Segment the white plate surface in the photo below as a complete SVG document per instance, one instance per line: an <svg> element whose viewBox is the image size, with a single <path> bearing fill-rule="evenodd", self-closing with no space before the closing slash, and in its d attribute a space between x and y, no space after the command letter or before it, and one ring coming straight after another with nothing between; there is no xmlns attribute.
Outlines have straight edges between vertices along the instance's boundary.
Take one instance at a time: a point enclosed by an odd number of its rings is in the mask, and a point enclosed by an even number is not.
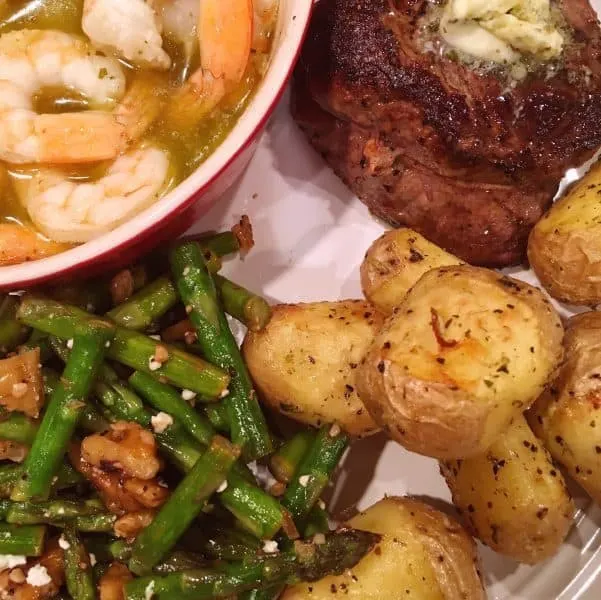
<svg viewBox="0 0 601 600"><path fill-rule="evenodd" d="M385 229L337 178L307 143L288 115L288 99L284 98L269 126L254 159L240 181L194 229L198 231L228 227L244 213L251 217L255 233L256 245L244 262L232 261L225 268L235 280L261 293L273 302L311 301L361 297L359 266L366 249ZM571 533L557 556L535 567L521 565L479 546L490 600L597 600L601 598L601 510L593 505L578 489L573 492L580 510ZM451 510L449 493L434 460L413 454L379 436L355 444L347 455L333 494L334 510L355 506L363 509L388 494L410 494L421 498L444 510ZM513 271L512 275L534 282L530 273ZM601 0L592 2L600 10Z"/></svg>

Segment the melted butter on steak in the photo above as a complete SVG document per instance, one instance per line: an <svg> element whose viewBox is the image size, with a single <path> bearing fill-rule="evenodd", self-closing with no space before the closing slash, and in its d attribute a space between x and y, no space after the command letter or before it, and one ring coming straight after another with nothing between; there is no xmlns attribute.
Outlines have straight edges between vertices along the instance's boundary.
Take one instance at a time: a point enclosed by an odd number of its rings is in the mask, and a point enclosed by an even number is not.
<svg viewBox="0 0 601 600"><path fill-rule="evenodd" d="M482 73L494 73L509 84L523 80L530 72L549 66L553 71L561 59L565 45L571 42L570 30L560 10L548 0L449 0L443 3L430 2L418 31L424 51L432 51L461 62Z"/></svg>

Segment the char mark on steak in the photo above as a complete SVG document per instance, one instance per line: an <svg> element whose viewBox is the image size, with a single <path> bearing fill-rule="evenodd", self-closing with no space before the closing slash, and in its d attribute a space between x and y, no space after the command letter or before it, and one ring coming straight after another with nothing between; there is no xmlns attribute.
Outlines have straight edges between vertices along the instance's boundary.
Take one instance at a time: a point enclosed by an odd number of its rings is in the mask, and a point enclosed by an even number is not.
<svg viewBox="0 0 601 600"><path fill-rule="evenodd" d="M587 161L601 145L601 31L595 14L587 0L564 0L558 4L572 33L561 60L552 71L544 65L522 81L507 86L507 80L492 71L484 73L439 54L425 50L418 34L420 20L430 4L425 0L319 0L296 73L293 90L293 115L316 149L373 212L395 226L411 226L436 243L472 264L499 267L523 261L528 234L550 203L566 170Z"/></svg>

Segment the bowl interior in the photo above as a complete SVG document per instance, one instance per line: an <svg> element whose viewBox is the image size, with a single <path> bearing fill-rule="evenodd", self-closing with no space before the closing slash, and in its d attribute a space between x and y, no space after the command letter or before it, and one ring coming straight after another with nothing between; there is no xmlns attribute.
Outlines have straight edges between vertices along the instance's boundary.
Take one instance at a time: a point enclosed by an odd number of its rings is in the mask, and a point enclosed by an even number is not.
<svg viewBox="0 0 601 600"><path fill-rule="evenodd" d="M312 2L305 0L279 0L280 6L272 56L268 70L246 109L235 126L215 152L191 175L164 197L129 221L96 239L54 256L36 261L12 266L0 267L0 288L24 286L66 274L127 247L137 237L182 211L194 201L194 196L204 189L209 188L235 158L254 138L262 128L277 103L290 75L301 46L311 13Z"/></svg>

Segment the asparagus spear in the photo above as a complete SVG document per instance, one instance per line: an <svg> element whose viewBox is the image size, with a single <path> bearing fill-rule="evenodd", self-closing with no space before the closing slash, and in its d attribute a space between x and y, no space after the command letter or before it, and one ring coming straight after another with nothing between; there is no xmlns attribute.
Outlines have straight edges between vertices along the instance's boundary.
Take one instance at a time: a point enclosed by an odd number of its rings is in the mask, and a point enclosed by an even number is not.
<svg viewBox="0 0 601 600"><path fill-rule="evenodd" d="M215 429L220 432L229 434L230 430L229 420L227 408L224 402L218 402L216 403L208 404L203 408L207 418Z"/></svg>
<svg viewBox="0 0 601 600"><path fill-rule="evenodd" d="M106 315L117 324L126 328L140 331L145 329L155 322L177 303L178 299L175 289L167 277L162 277L147 285L128 300L112 309Z"/></svg>
<svg viewBox="0 0 601 600"><path fill-rule="evenodd" d="M22 474L12 491L11 498L16 501L43 500L48 498L52 485L52 480L59 468L64 454L85 406L85 402L98 368L103 361L107 343L111 343L115 330L105 322L90 320L78 326L74 340L73 349L59 385L51 397L41 424L30 451L25 460Z"/></svg>
<svg viewBox="0 0 601 600"><path fill-rule="evenodd" d="M22 526L0 523L0 554L5 555L32 556L40 556L43 552L46 533L46 527L40 525Z"/></svg>
<svg viewBox="0 0 601 600"><path fill-rule="evenodd" d="M199 236L192 236L184 238L187 241L197 241L203 249L209 250L221 257L236 253L240 250L240 244L238 239L234 233L230 231L210 234L202 234Z"/></svg>
<svg viewBox="0 0 601 600"><path fill-rule="evenodd" d="M17 464L2 464L0 467L0 498L9 498L12 490L14 486L21 476L22 470L22 466ZM56 491L72 487L83 481L83 478L67 463L61 465L53 483L53 489Z"/></svg>
<svg viewBox="0 0 601 600"><path fill-rule="evenodd" d="M215 433L213 427L183 398L188 393L192 394L186 390L180 394L173 388L158 381L150 375L137 371L128 380L130 385L151 405L156 409L164 412L177 419L188 432L203 445L209 445Z"/></svg>
<svg viewBox="0 0 601 600"><path fill-rule="evenodd" d="M285 483L289 483L292 479L301 461L308 451L315 439L316 435L313 430L306 429L300 431L282 445L272 456L270 460L270 467L271 471L278 481Z"/></svg>
<svg viewBox="0 0 601 600"><path fill-rule="evenodd" d="M64 530L63 535L67 543L64 546L65 575L67 589L73 600L94 600L96 597L96 593L92 570L89 555L80 537L74 528L69 527Z"/></svg>
<svg viewBox="0 0 601 600"><path fill-rule="evenodd" d="M262 457L271 452L272 444L265 420L258 403L247 368L242 358L237 344L229 328L225 315L219 308L215 286L205 264L199 248L195 243L185 243L174 249L171 254L171 264L174 277L180 296L190 311L189 317L196 328L199 342L206 357L223 369L229 370L232 377L230 384L230 392L225 401L230 419L232 440L235 444L240 445L246 458L251 459Z"/></svg>
<svg viewBox="0 0 601 600"><path fill-rule="evenodd" d="M225 311L242 323L249 329L253 331L261 331L267 324L271 317L271 307L263 298L216 273L213 277Z"/></svg>
<svg viewBox="0 0 601 600"><path fill-rule="evenodd" d="M117 326L115 330L115 337L108 350L107 356L134 369L150 373L158 377L164 377L175 385L196 392L204 399L218 398L226 391L230 377L220 369L195 356L136 332ZM47 299L27 294L22 300L18 313L19 320L35 328L65 340L73 338L77 328L93 319L90 315L73 306L66 305ZM154 360L158 345L164 349L168 359L161 364Z"/></svg>
<svg viewBox="0 0 601 600"><path fill-rule="evenodd" d="M293 584L302 581L314 581L330 574L341 574L347 569L352 568L380 539L377 534L347 529L343 529L326 535L324 543L319 545L296 541L289 550L279 554L262 556L245 562L227 563L208 568L182 571L162 576L153 575L139 578L127 583L125 587L125 600L145 600L148 589L162 600L201 600L226 597L260 586L271 587L277 584Z"/></svg>
<svg viewBox="0 0 601 600"><path fill-rule="evenodd" d="M16 315L19 303L18 298L19 297L8 295L2 297L0 304L0 350L3 352L9 352L13 350L27 338L29 330L16 320Z"/></svg>
<svg viewBox="0 0 601 600"><path fill-rule="evenodd" d="M303 534L304 538L311 538L316 534L328 532L330 530L329 523L329 515L326 509L319 506L318 502L308 515L305 528Z"/></svg>
<svg viewBox="0 0 601 600"><path fill-rule="evenodd" d="M101 502L96 500L80 502L59 499L38 503L28 502L14 502L6 500L0 501L0 511L7 522L16 525L51 524L57 524L70 522L79 517L95 516L107 512Z"/></svg>
<svg viewBox="0 0 601 600"><path fill-rule="evenodd" d="M30 445L35 437L38 429L38 422L22 413L16 412L8 412L0 407L0 440L8 440L25 444Z"/></svg>
<svg viewBox="0 0 601 600"><path fill-rule="evenodd" d="M337 425L322 427L310 446L308 451L301 461L282 499L282 503L290 512L300 530L302 530L305 520L323 492L347 445L348 438Z"/></svg>
<svg viewBox="0 0 601 600"><path fill-rule="evenodd" d="M228 474L241 451L221 436L215 436L208 449L196 463L193 468L175 490L148 527L141 532L134 545L131 558L128 564L131 571L139 575L147 573L163 558L167 555L192 522L201 511L206 500L225 482Z"/></svg>
<svg viewBox="0 0 601 600"><path fill-rule="evenodd" d="M208 559L230 561L242 560L254 557L259 553L262 543L258 538L232 525L227 525L223 523L216 523L214 515L210 514L202 519L197 519L196 524L187 530L180 540L179 544L183 549L198 552Z"/></svg>

